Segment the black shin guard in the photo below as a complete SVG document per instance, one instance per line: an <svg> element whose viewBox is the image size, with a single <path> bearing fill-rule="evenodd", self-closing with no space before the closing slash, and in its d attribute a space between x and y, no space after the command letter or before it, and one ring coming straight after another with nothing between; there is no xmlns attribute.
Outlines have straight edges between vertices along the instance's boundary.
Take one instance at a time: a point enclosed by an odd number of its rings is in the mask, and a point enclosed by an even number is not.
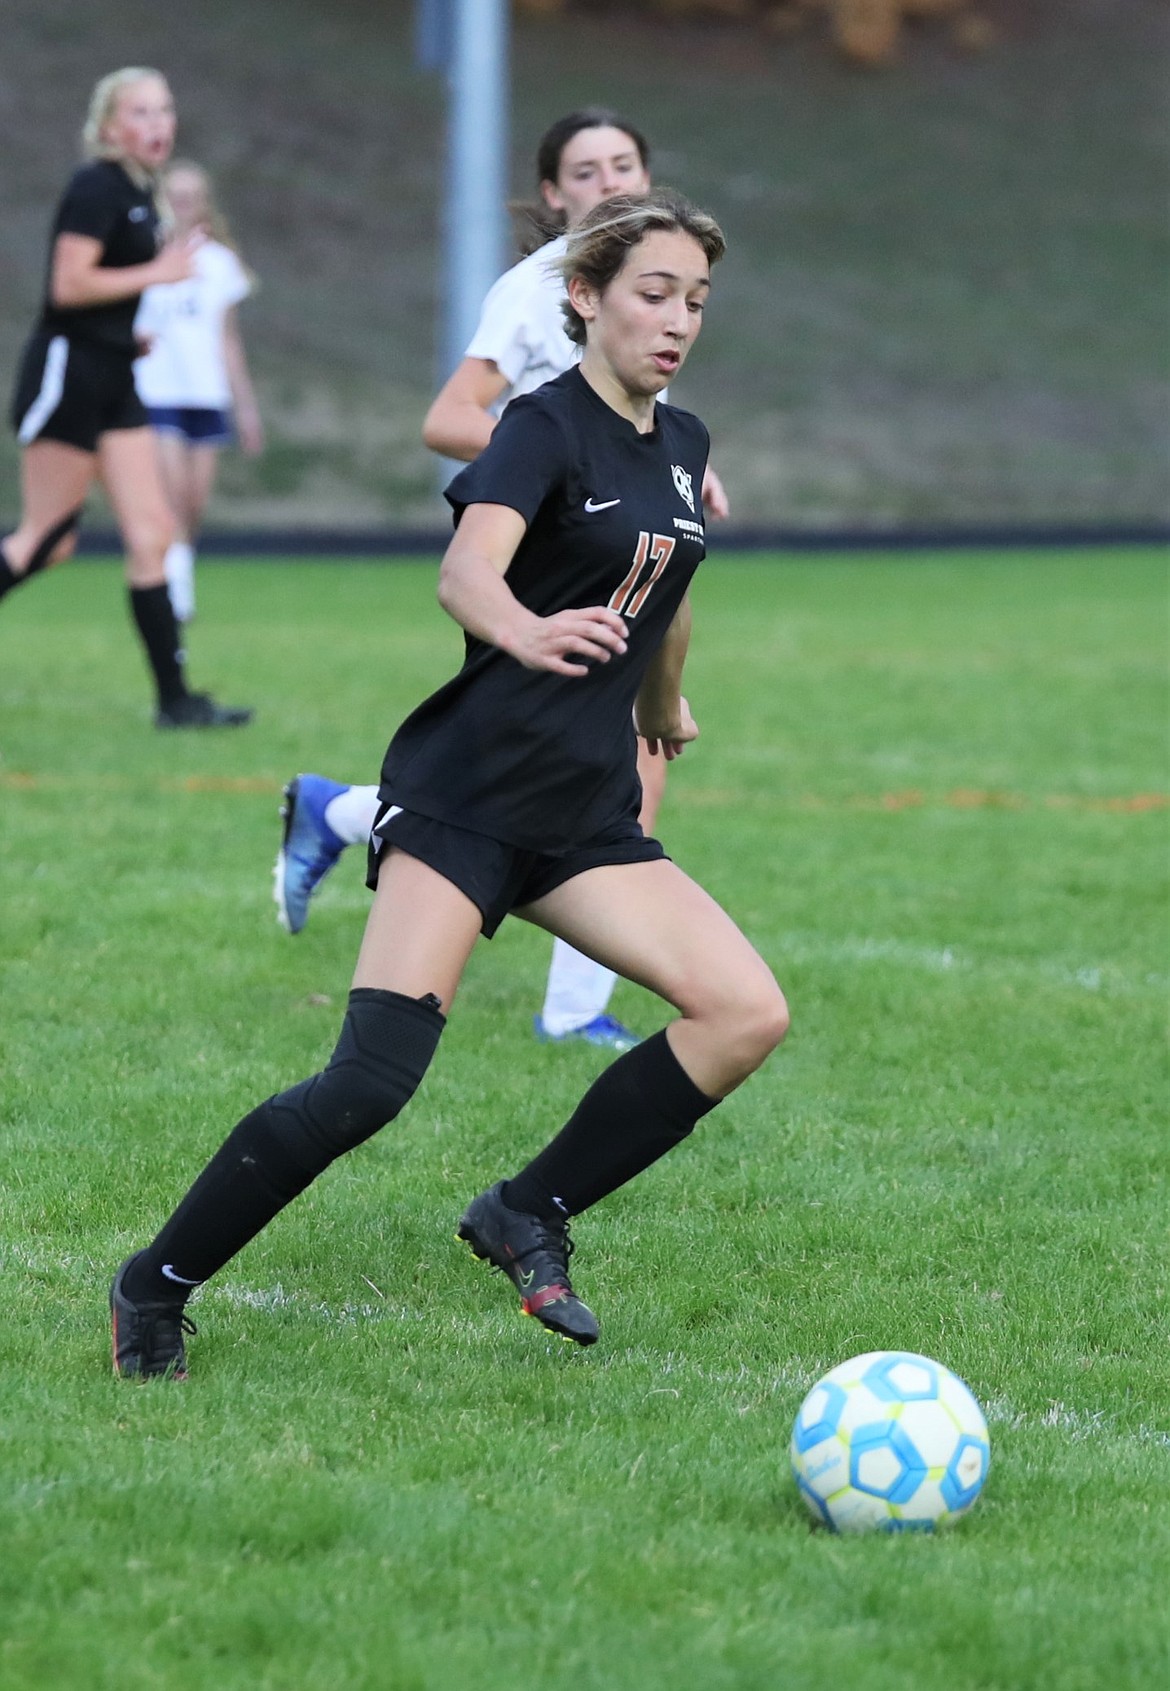
<svg viewBox="0 0 1170 1691"><path fill-rule="evenodd" d="M48 566L57 547L64 540L77 532L80 525L83 508L79 507L61 519L44 535L34 550L25 571L20 575L13 571L0 550L0 599L13 588L20 585Z"/></svg>
<svg viewBox="0 0 1170 1691"><path fill-rule="evenodd" d="M509 1207L547 1217L577 1214L618 1188L679 1144L718 1101L703 1093L691 1080L675 1056L663 1031L618 1058L596 1079L558 1136L504 1187L502 1197Z"/></svg>
<svg viewBox="0 0 1170 1691"><path fill-rule="evenodd" d="M77 532L80 526L83 508L79 507L64 517L46 533L33 552L25 573L25 580L48 566L57 547L64 540Z"/></svg>
<svg viewBox="0 0 1170 1691"><path fill-rule="evenodd" d="M238 1124L154 1240L128 1269L125 1287L130 1298L176 1297L210 1277L338 1157L367 1139L396 1117L415 1092L433 1056L446 1021L433 998L419 1000L377 989L352 990L342 1031L328 1066L320 1073L260 1105Z"/></svg>

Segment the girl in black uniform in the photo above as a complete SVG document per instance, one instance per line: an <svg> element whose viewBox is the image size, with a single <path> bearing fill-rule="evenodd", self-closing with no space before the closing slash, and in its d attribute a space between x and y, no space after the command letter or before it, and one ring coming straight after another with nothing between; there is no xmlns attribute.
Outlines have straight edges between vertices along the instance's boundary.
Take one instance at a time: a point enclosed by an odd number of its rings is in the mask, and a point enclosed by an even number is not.
<svg viewBox="0 0 1170 1691"><path fill-rule="evenodd" d="M604 202L570 235L565 265L569 330L586 346L579 366L508 406L484 452L448 488L458 527L440 570L439 601L467 632L462 671L405 721L386 752L370 875L376 890L339 1043L324 1071L261 1105L236 1127L151 1245L122 1264L111 1288L115 1370L123 1375L184 1374L185 1293L211 1276L330 1163L399 1114L427 1070L472 946L511 910L659 994L681 1012L669 1027L618 1058L590 1088L566 1126L523 1170L473 1200L458 1227L475 1254L510 1275L527 1312L567 1339L590 1345L599 1327L568 1279L568 1221L672 1149L716 1103L761 1064L787 1031L787 1006L768 968L727 915L640 830L635 732L673 759L698 732L679 687L691 620L686 589L704 550L700 492L709 439L698 419L654 399L676 375L699 329L711 264L724 250L717 224L671 194L662 192Z"/></svg>
<svg viewBox="0 0 1170 1691"><path fill-rule="evenodd" d="M163 560L175 529L159 476L154 440L133 382L135 312L145 286L182 281L193 273L194 244L160 244L156 180L174 145L175 113L167 83L157 71L129 67L103 78L94 90L83 138L89 161L73 174L55 215L43 307L18 373L10 415L22 449L22 516L18 528L0 543L0 598L73 550L85 498L95 474L100 475L123 536L131 609L154 675L157 692L156 725L167 728L240 725L252 712L224 707L186 687L178 630L168 597Z"/></svg>

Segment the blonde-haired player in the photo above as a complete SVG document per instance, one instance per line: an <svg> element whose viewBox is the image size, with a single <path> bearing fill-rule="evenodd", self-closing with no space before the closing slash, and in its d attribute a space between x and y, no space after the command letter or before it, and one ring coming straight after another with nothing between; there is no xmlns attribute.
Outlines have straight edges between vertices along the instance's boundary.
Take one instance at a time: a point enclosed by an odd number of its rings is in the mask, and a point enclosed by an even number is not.
<svg viewBox="0 0 1170 1691"><path fill-rule="evenodd" d="M155 679L157 727L171 729L235 726L250 720L250 710L224 707L187 687L177 624L167 591L164 560L174 529L145 412L135 388L133 365L140 351L133 324L140 296L148 285L182 283L193 271L197 243L187 240L160 241L159 176L173 149L176 119L170 89L159 71L129 66L102 78L94 89L84 132L85 162L70 178L54 217L44 299L37 324L24 349L10 413L21 448L22 513L18 527L0 543L0 598L73 551L85 498L96 475L103 483L123 538L131 610Z"/></svg>

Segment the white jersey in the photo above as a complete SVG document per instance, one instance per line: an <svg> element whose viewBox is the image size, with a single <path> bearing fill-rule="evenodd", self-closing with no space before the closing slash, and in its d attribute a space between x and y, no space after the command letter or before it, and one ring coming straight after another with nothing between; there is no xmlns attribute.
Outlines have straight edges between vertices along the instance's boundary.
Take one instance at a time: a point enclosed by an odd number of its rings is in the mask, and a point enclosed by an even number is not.
<svg viewBox="0 0 1170 1691"><path fill-rule="evenodd" d="M223 323L226 312L249 294L251 285L235 251L220 243L209 239L196 252L194 274L185 281L148 287L143 294L135 321L135 332L155 337L150 352L135 363L135 382L142 401L148 407L186 407L228 409L232 402L224 354Z"/></svg>
<svg viewBox="0 0 1170 1691"><path fill-rule="evenodd" d="M566 253L567 239L561 235L516 264L497 280L486 296L475 334L465 356L494 362L510 386L493 408L497 415L511 399L531 391L564 372L579 360L581 350L567 336L562 308L566 287L556 266Z"/></svg>
<svg viewBox="0 0 1170 1691"><path fill-rule="evenodd" d="M490 410L498 417L511 399L530 392L569 369L580 360L582 349L568 337L562 308L566 288L558 266L567 251L567 236L559 236L519 262L499 278L486 295L475 334L464 356L493 361L509 385ZM668 389L657 396L661 403L667 403Z"/></svg>

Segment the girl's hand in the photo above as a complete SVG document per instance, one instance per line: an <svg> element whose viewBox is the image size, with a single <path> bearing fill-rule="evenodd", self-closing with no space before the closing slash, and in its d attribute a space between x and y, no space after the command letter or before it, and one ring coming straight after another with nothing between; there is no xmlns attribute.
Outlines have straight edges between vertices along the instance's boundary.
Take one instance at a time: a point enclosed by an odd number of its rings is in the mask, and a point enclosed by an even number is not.
<svg viewBox="0 0 1170 1691"><path fill-rule="evenodd" d="M264 431L258 412L252 409L246 408L237 411L235 421L237 433L242 451L247 457L258 457L264 450Z"/></svg>
<svg viewBox="0 0 1170 1691"><path fill-rule="evenodd" d="M621 617L607 607L591 607L586 609L562 611L548 617L532 617L521 623L518 631L503 648L524 667L577 677L588 675L592 664L608 662L613 655L622 655L626 650L627 628Z"/></svg>
<svg viewBox="0 0 1170 1691"><path fill-rule="evenodd" d="M681 755L686 745L698 737L699 731L685 697L680 696L677 713L673 721L643 722L635 708L635 724L637 732L645 741L652 756L661 753L668 762Z"/></svg>
<svg viewBox="0 0 1170 1691"><path fill-rule="evenodd" d="M201 234L194 234L180 240L172 240L165 243L151 264L152 285L177 283L188 279L195 273L195 255L205 239Z"/></svg>

